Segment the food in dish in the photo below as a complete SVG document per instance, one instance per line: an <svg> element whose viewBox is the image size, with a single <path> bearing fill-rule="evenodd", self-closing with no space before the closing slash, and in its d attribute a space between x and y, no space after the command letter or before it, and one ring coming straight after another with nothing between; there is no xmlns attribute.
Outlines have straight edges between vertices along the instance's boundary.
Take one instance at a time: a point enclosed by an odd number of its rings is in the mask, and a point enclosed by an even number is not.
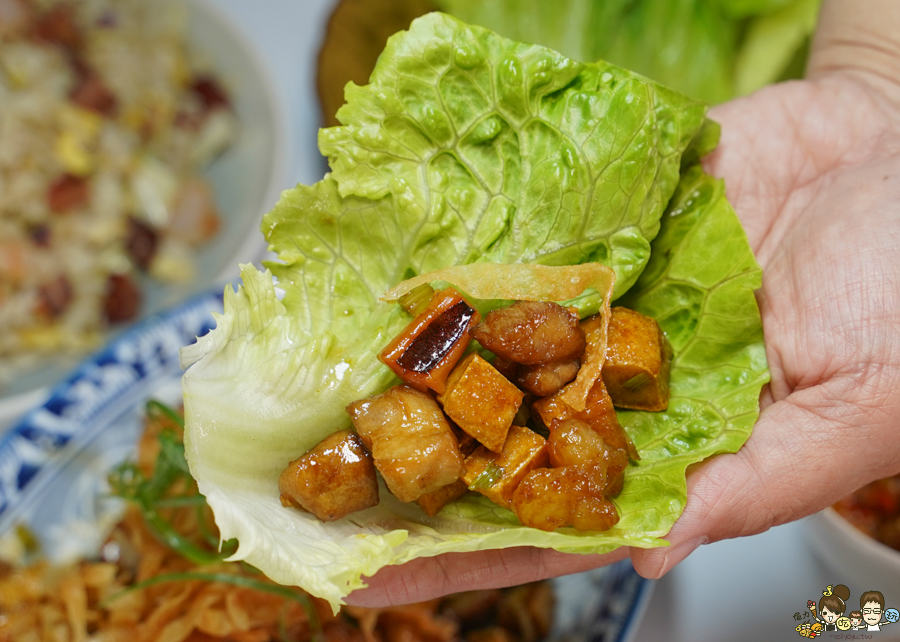
<svg viewBox="0 0 900 642"><path fill-rule="evenodd" d="M131 320L139 313L145 281L182 282L191 281L197 248L210 240L220 225L214 194L200 171L230 143L237 131L228 93L212 71L186 49L183 8L176 3L111 0L91 2L4 0L0 17L0 363L0 383L31 365L65 352L82 352L98 345L109 326Z"/></svg>
<svg viewBox="0 0 900 642"><path fill-rule="evenodd" d="M421 604L382 609L346 607L340 614L333 614L327 604L297 589L276 585L248 565L223 561L233 550L233 543L225 543L221 550L209 510L188 472L181 442L181 415L154 400L148 404L147 422L134 462L120 464L109 477L113 492L128 501L128 506L95 558L64 566L53 566L41 560L27 565L0 564L0 641L154 640L215 642L334 641L357 640L365 642L419 639L448 642L462 639L480 641L515 639L534 642L545 637L553 624L554 593L549 583L535 583L511 589L469 592ZM33 557L40 558L39 543L29 540Z"/></svg>
<svg viewBox="0 0 900 642"><path fill-rule="evenodd" d="M885 545L900 551L900 476L894 476L873 482L855 492L834 505L834 509L851 524L864 533Z"/></svg>
<svg viewBox="0 0 900 642"><path fill-rule="evenodd" d="M706 106L610 64L576 62L548 49L510 41L442 14L429 14L390 40L367 86L347 85L347 103L338 114L342 126L320 131L320 149L329 157L331 172L319 183L287 190L261 226L277 258L263 271L244 265L241 288L226 291L224 309L213 331L182 351L187 459L223 534L240 542L236 554L280 583L299 585L337 606L381 567L425 556L517 546L540 546L573 553L604 553L621 546L659 547L686 502L685 470L715 453L736 451L746 440L758 414L759 390L768 377L759 313L753 292L760 285L760 271L720 182L704 174L697 160L716 146L716 127L705 119ZM656 320L672 347L668 408L664 411L622 410L615 415L641 455L638 463L627 468L615 503L620 521L604 532L559 528L552 532L523 526L514 513L475 493L448 504L433 516L382 491L377 505L330 522L281 506L277 479L288 464L334 432L352 428L345 406L397 385L396 375L377 355L411 321L411 315L393 302L426 283L439 292L450 286L474 299L556 301L589 316L614 302ZM572 403L585 403L593 380L583 375Z"/></svg>
<svg viewBox="0 0 900 642"><path fill-rule="evenodd" d="M655 320L623 307L607 308L580 321L577 307L568 308L551 301L520 300L491 310L483 318L474 304L452 286L438 292L422 284L413 290L415 306L403 306L416 317L378 355L404 383L346 406L356 429L334 432L285 469L278 480L283 504L309 511L323 521L332 521L378 504L377 468L390 492L402 502L416 502L430 517L471 490L514 512L521 524L549 531L565 526L602 532L617 524L619 517L611 498L621 492L626 464L640 455L618 422L613 406L663 411L668 405L668 374L671 349ZM590 387L586 401L570 394L568 383L574 388ZM475 338L480 349L465 354Z"/></svg>

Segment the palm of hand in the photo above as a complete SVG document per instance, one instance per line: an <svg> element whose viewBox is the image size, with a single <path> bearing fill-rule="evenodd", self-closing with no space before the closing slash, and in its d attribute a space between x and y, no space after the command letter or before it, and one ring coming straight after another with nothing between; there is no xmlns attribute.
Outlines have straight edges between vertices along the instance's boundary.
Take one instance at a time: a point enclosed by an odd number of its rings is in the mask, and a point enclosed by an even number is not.
<svg viewBox="0 0 900 642"><path fill-rule="evenodd" d="M776 86L714 110L711 116L722 124L723 136L719 149L706 161L708 171L726 180L727 194L741 219L765 276L759 298L772 380L762 400L763 414L745 448L737 454L718 457L705 464L689 479L689 507L669 538L684 550L633 551L634 564L642 573L657 577L705 541L755 533L821 509L866 482L900 471L900 449L893 435L900 398L900 223L900 114L888 101L864 84L843 76Z"/></svg>

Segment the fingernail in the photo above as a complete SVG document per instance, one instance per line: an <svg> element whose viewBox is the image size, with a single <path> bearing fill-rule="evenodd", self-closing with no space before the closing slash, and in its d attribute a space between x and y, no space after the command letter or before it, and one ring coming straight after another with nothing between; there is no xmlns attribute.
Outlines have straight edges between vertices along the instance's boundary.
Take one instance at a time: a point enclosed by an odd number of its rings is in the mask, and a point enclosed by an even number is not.
<svg viewBox="0 0 900 642"><path fill-rule="evenodd" d="M702 535L673 546L667 550L660 572L657 579L665 574L686 558L700 546L709 542L708 536Z"/></svg>

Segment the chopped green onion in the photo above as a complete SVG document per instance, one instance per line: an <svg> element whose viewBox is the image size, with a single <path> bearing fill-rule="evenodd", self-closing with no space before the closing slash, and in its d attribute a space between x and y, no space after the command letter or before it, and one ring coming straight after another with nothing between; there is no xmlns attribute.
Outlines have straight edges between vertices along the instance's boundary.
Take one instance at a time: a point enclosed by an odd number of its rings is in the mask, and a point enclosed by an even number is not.
<svg viewBox="0 0 900 642"><path fill-rule="evenodd" d="M148 417L153 418L162 415L173 421L177 425L184 429L184 421L182 416L176 411L169 406L157 400L150 399L146 403L146 410Z"/></svg>
<svg viewBox="0 0 900 642"><path fill-rule="evenodd" d="M475 490L488 488L501 479L503 474L503 468L492 461L481 474L480 473L469 487L470 490Z"/></svg>
<svg viewBox="0 0 900 642"><path fill-rule="evenodd" d="M400 298L397 302L408 312L415 317L426 309L434 293L434 289L429 284L423 284L409 291Z"/></svg>
<svg viewBox="0 0 900 642"><path fill-rule="evenodd" d="M631 392L635 392L652 381L652 378L646 372L640 372L629 379L622 384L622 387Z"/></svg>
<svg viewBox="0 0 900 642"><path fill-rule="evenodd" d="M234 553L237 547L236 540L230 540L222 545L222 551L214 553L192 542L181 534L151 506L140 505L142 514L149 529L163 543L186 559L198 565L206 565L223 561Z"/></svg>

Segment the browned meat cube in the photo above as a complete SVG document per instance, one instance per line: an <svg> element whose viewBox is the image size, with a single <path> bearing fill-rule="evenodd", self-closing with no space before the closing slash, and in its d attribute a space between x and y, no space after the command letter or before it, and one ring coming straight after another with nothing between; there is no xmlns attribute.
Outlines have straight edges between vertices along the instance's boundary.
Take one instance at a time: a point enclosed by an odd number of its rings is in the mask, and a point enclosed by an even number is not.
<svg viewBox="0 0 900 642"><path fill-rule="evenodd" d="M478 354L472 353L456 366L448 378L445 392L438 397L446 414L463 430L491 451L500 452L506 439L507 433L525 395Z"/></svg>
<svg viewBox="0 0 900 642"><path fill-rule="evenodd" d="M419 497L416 502L429 517L433 517L446 505L461 498L468 492L468 488L462 480L458 479L455 482Z"/></svg>
<svg viewBox="0 0 900 642"><path fill-rule="evenodd" d="M483 494L498 505L509 507L516 488L527 473L536 468L547 466L549 462L545 439L527 428L519 426L512 426L502 450L499 454L490 451L482 446L465 460L465 471L461 477L469 488Z"/></svg>
<svg viewBox="0 0 900 642"><path fill-rule="evenodd" d="M575 466L567 466L559 468L544 468L530 471L519 485L514 494L511 507L524 525L550 532L564 526L572 526L580 530L607 530L616 524L619 518L614 504L604 497L602 484L598 484L589 472Z"/></svg>
<svg viewBox="0 0 900 642"><path fill-rule="evenodd" d="M585 348L585 337L577 314L555 303L549 302L519 301L509 307L495 310L489 313L483 322L473 329L472 334L484 347L503 359L526 365L536 365L579 358Z"/></svg>
<svg viewBox="0 0 900 642"><path fill-rule="evenodd" d="M376 473L372 458L364 448L358 436L349 430L342 430L328 436L304 455L290 463L280 476L279 483L282 505L287 506L297 506L312 513L322 521L334 521L354 512L377 505L379 500Z"/></svg>
<svg viewBox="0 0 900 642"><path fill-rule="evenodd" d="M429 389L439 393L444 392L447 376L462 356L471 339L470 329L481 320L479 313L471 307L456 290L449 288L433 295L426 309L420 314L396 337L389 343L379 355L379 359L394 371L399 378L409 385L423 392Z"/></svg>
<svg viewBox="0 0 900 642"><path fill-rule="evenodd" d="M347 410L364 445L372 455L375 465L391 492L401 501L411 502L424 495L456 481L462 472L462 460L455 435L436 402L429 394L402 385L391 388L382 394L348 404Z"/></svg>
<svg viewBox="0 0 900 642"><path fill-rule="evenodd" d="M632 442L619 423L611 400L605 389L602 380L598 380L591 388L584 411L576 412L561 399L562 393L540 399L531 407L551 433L567 420L576 419L590 426L602 439L608 450L608 468L607 473L608 483L613 484L607 488L606 494L615 496L621 488L621 476L630 459L638 460L639 456Z"/></svg>
<svg viewBox="0 0 900 642"><path fill-rule="evenodd" d="M608 342L605 362L602 369L602 377L615 406L640 410L659 411L667 409L669 394L669 374L672 351L656 320L626 308L614 307L611 311L608 333Z"/></svg>
<svg viewBox="0 0 900 642"><path fill-rule="evenodd" d="M548 449L550 461L553 467L574 466L596 469L595 476L605 484L606 473L610 463L610 453L603 440L588 424L577 419L567 419L555 425L548 438Z"/></svg>
<svg viewBox="0 0 900 642"><path fill-rule="evenodd" d="M578 359L528 366L506 361L498 357L493 363L494 367L505 377L522 389L538 397L548 396L556 393L564 386L575 378L579 370L580 363Z"/></svg>
<svg viewBox="0 0 900 642"><path fill-rule="evenodd" d="M572 409L561 397L561 393L537 400L533 405L533 409L539 416L546 427L552 431L556 425L568 419L574 418L584 422L591 426L602 438L605 443L612 448L627 449L626 436L620 425L611 399L606 390L602 380L598 380L592 387L589 393L584 411L579 412Z"/></svg>

